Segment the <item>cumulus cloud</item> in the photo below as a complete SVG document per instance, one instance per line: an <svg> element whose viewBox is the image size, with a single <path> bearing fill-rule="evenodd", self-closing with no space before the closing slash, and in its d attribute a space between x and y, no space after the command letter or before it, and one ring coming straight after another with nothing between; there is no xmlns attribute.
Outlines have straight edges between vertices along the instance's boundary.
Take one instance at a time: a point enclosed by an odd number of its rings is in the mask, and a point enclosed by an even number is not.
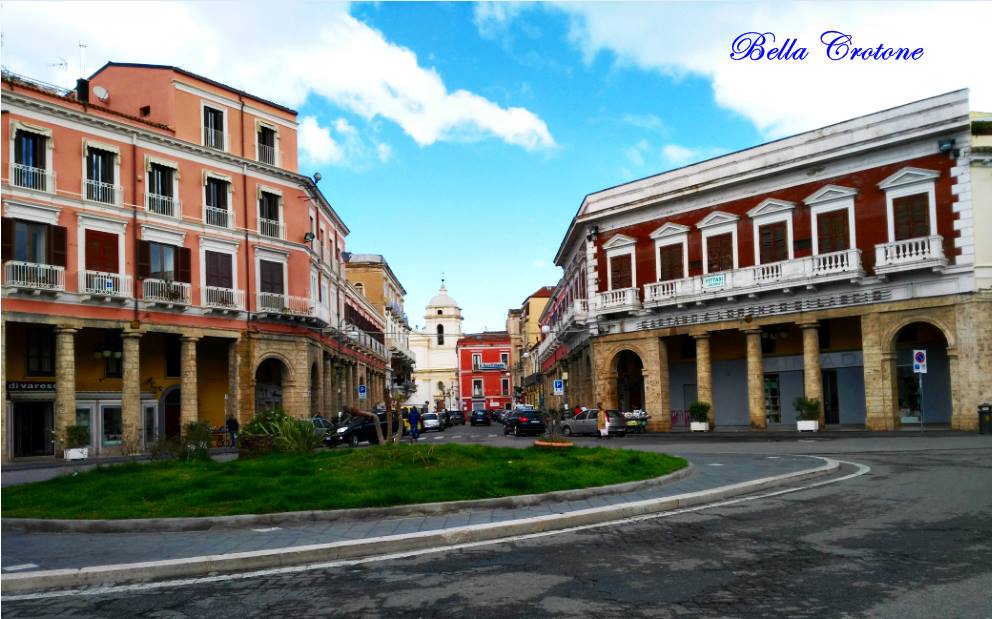
<svg viewBox="0 0 992 619"><path fill-rule="evenodd" d="M298 128L298 142L304 158L315 164L336 164L340 162L343 156L342 150L332 136L328 128L320 126L318 120L312 116L306 116L301 121Z"/></svg>
<svg viewBox="0 0 992 619"><path fill-rule="evenodd" d="M488 38L495 38L504 34L512 21L522 12L524 5L519 2L479 2L474 5L473 16L474 22L481 36Z"/></svg>
<svg viewBox="0 0 992 619"><path fill-rule="evenodd" d="M3 6L4 65L12 70L59 84L79 75L77 40L87 42L88 72L108 60L176 65L295 108L315 95L367 120L384 119L397 124L417 144L424 147L439 141L494 138L530 151L555 147L555 142L544 120L523 107L504 107L468 90L449 88L434 67L425 66L411 49L388 41L382 33L350 15L346 4L288 3L280 6L279 20L272 19L271 6L260 3L183 3L15 2ZM330 156L325 131L309 126L314 152ZM49 65L61 56L71 59L65 75ZM154 28L133 28L133 24L152 24Z"/></svg>

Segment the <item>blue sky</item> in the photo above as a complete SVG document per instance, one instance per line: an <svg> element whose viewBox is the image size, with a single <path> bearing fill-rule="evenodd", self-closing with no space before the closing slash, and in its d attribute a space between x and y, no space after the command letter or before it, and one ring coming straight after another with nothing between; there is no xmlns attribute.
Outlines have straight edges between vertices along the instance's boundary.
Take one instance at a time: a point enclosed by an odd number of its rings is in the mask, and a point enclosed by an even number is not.
<svg viewBox="0 0 992 619"><path fill-rule="evenodd" d="M972 109L992 110L992 80L978 78L992 12L991 3L563 3L372 3L79 3L6 2L2 5L3 65L16 72L61 84L110 60L174 64L293 107L300 111L301 173L322 172L321 187L352 230L347 246L352 252L384 254L408 292L407 309L412 325L421 323L424 306L445 274L450 292L463 306L466 331L504 328L506 312L542 285L555 284L561 273L551 263L567 225L586 193L780 137L961 87L972 87ZM924 57L915 63L831 62L824 57L818 38L828 28L852 33L857 44L925 47ZM811 50L804 62L730 61L731 41L748 30L775 33L779 42L791 36ZM88 44L82 68L77 43ZM156 29L133 28L154 19Z"/></svg>

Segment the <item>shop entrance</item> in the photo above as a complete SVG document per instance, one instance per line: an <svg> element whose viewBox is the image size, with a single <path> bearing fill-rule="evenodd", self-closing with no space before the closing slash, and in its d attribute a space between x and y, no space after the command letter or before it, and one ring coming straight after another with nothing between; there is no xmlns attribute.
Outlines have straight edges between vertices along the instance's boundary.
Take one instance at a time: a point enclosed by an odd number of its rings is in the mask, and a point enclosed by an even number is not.
<svg viewBox="0 0 992 619"><path fill-rule="evenodd" d="M644 406L644 392L643 363L637 354L628 350L623 350L617 356L615 362L617 385L618 409L622 411L642 410Z"/></svg>
<svg viewBox="0 0 992 619"><path fill-rule="evenodd" d="M901 328L895 337L894 347L896 355L898 414L902 424L918 424L922 420L926 424L949 424L951 420L951 380L947 350L947 339L939 328L929 323L915 322ZM913 350L925 351L927 362L927 373L921 374L914 372Z"/></svg>
<svg viewBox="0 0 992 619"><path fill-rule="evenodd" d="M822 403L826 425L840 424L839 413L839 399L837 369L828 369L822 371L822 383L823 399Z"/></svg>
<svg viewBox="0 0 992 619"><path fill-rule="evenodd" d="M52 432L54 428L54 412L53 401L45 402L13 402L14 449L14 457L49 456L54 455L54 447L52 439Z"/></svg>

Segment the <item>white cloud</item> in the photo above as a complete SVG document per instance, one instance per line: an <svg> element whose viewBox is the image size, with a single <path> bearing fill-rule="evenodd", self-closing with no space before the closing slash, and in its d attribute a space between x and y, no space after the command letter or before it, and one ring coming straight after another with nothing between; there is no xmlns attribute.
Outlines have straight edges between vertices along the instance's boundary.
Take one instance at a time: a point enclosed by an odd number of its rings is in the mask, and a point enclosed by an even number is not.
<svg viewBox="0 0 992 619"><path fill-rule="evenodd" d="M645 152L650 148L647 140L643 139L635 144L625 149L625 154L628 160L635 166L639 167L643 166L645 162L644 157Z"/></svg>
<svg viewBox="0 0 992 619"><path fill-rule="evenodd" d="M378 159L382 163L386 163L391 159L392 153L392 149L388 144L384 143L380 143L376 146Z"/></svg>
<svg viewBox="0 0 992 619"><path fill-rule="evenodd" d="M320 126L317 119L312 116L305 116L298 126L298 142L304 158L315 164L337 164L342 160L343 154L339 146L332 136L328 128Z"/></svg>
<svg viewBox="0 0 992 619"><path fill-rule="evenodd" d="M688 147L675 144L666 144L661 149L661 155L664 162L670 165L677 166L710 158L721 154L726 151L720 148L710 147Z"/></svg>
<svg viewBox="0 0 992 619"><path fill-rule="evenodd" d="M521 2L477 2L473 9L473 16L474 22L481 36L488 38L495 38L505 34L509 25L520 13L524 7Z"/></svg>
<svg viewBox="0 0 992 619"><path fill-rule="evenodd" d="M666 133L670 130L659 117L653 114L627 114L622 117L622 122L641 129L662 133Z"/></svg>
<svg viewBox="0 0 992 619"><path fill-rule="evenodd" d="M280 6L278 19L273 19L271 6L263 3L170 3L18 2L3 4L4 65L11 70L59 84L79 75L77 40L87 41L87 65L90 72L108 60L176 65L289 106L301 106L308 97L317 95L367 120L382 118L394 122L420 146L451 140L495 138L532 151L556 146L546 123L530 110L519 107L504 107L465 89L450 90L435 69L422 65L412 50L387 41L383 34L349 15L347 5L324 3L287 3ZM70 71L65 75L49 65L61 56L70 59ZM155 23L155 28L136 28L132 25Z"/></svg>
<svg viewBox="0 0 992 619"><path fill-rule="evenodd" d="M992 20L992 3L831 3L754 4L750 3L574 3L556 5L570 16L570 38L589 62L602 52L612 52L619 64L654 71L679 79L692 74L710 79L717 104L748 117L768 138L802 131L962 87L971 87L972 109L992 109L992 80L985 78L981 60L987 56L987 29ZM923 59L913 62L827 61L819 35L834 28L854 36L854 45L925 48ZM746 31L774 32L779 46L788 37L797 38L810 52L804 61L730 60L731 42Z"/></svg>

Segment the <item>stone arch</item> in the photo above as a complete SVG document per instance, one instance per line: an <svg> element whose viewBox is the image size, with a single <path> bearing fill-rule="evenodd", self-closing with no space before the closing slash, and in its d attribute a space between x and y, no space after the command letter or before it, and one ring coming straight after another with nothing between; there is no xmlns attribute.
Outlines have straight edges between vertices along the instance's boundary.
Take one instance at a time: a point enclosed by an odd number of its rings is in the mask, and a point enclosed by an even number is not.
<svg viewBox="0 0 992 619"><path fill-rule="evenodd" d="M292 384L290 364L280 354L268 354L263 356L256 365L253 373L255 389L255 413L273 408L285 408L284 393L287 387Z"/></svg>
<svg viewBox="0 0 992 619"><path fill-rule="evenodd" d="M933 316L928 314L923 316L916 315L901 317L888 325L882 338L885 351L894 351L897 335L907 326L914 323L919 323L928 324L938 329L942 334L945 340L947 348L953 350L956 346L956 340L954 336L954 331L948 323L942 318Z"/></svg>
<svg viewBox="0 0 992 619"><path fill-rule="evenodd" d="M290 384L295 383L293 372L293 365L289 359L284 355L278 352L266 352L257 358L254 365L256 373L259 366L266 361L270 359L274 359L282 363L284 369L283 380L283 384Z"/></svg>
<svg viewBox="0 0 992 619"><path fill-rule="evenodd" d="M644 372L645 366L644 357L630 347L626 347L614 354L610 364L611 374L616 383L616 408L623 411L627 411L645 408L645 395Z"/></svg>
<svg viewBox="0 0 992 619"><path fill-rule="evenodd" d="M951 424L955 408L953 394L954 371L951 365L955 363L952 332L939 320L928 316L921 319L908 318L899 321L885 340L888 345L888 357L894 365L891 372L895 379L893 387L893 413L901 423L919 423L922 417L923 423L938 424ZM926 350L927 360L927 371L924 375L914 371L913 350Z"/></svg>

